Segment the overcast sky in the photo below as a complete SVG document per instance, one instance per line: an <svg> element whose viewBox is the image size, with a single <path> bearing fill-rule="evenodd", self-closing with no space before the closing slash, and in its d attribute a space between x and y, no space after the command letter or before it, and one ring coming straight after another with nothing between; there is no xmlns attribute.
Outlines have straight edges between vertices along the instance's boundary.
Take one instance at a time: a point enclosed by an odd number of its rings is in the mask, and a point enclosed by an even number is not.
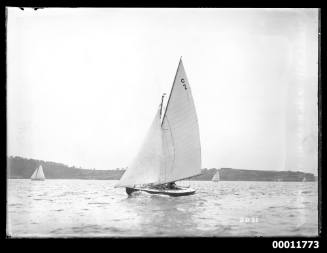
<svg viewBox="0 0 327 253"><path fill-rule="evenodd" d="M214 168L229 167L243 169L274 170L300 170L317 174L317 147L318 119L317 115L318 59L318 9L176 9L64 8L28 9L8 8L7 37L7 98L8 154L63 163L85 168L110 169L126 167L136 154L151 123L164 92L169 94L180 56L182 56L185 69L192 90L199 121L203 168Z"/></svg>

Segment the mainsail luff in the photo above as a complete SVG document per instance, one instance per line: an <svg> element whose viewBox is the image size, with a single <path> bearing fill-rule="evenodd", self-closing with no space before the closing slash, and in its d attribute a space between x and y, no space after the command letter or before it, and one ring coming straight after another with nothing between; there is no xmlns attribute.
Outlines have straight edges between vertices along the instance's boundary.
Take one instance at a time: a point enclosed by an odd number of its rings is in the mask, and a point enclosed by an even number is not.
<svg viewBox="0 0 327 253"><path fill-rule="evenodd" d="M177 75L179 72L180 67L182 63L182 59L180 57L180 59L175 75L173 83L170 91L168 100L166 105L164 114L162 118L161 126L163 126L164 122L164 119L166 115L168 107L173 91L176 81Z"/></svg>

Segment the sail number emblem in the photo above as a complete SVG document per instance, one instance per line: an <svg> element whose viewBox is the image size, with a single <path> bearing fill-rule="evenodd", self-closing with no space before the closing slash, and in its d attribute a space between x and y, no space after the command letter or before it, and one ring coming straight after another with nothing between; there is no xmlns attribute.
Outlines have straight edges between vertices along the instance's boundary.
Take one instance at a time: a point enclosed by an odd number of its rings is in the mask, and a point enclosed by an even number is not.
<svg viewBox="0 0 327 253"><path fill-rule="evenodd" d="M186 83L185 85L185 81L182 77L181 82L182 82L185 89L186 90L187 90Z"/></svg>

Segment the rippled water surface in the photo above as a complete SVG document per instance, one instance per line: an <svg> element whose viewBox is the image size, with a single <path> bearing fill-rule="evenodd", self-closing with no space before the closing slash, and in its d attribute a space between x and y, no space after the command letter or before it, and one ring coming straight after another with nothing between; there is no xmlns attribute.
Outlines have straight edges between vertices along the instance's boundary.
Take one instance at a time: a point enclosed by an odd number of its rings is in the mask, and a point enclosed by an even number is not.
<svg viewBox="0 0 327 253"><path fill-rule="evenodd" d="M98 180L57 180L35 181L24 179L9 179L8 183L7 202L7 233L12 236L27 237L35 236L48 237L65 237L70 236L81 237L115 237L138 236L144 237L151 236L214 236L218 237L231 236L313 236L318 234L318 195L316 182L240 182L222 181L218 183L203 181L193 181L180 183L184 185L189 185L197 190L195 195L179 197L172 197L142 193L138 193L131 197L127 196L124 188L112 188L116 181Z"/></svg>

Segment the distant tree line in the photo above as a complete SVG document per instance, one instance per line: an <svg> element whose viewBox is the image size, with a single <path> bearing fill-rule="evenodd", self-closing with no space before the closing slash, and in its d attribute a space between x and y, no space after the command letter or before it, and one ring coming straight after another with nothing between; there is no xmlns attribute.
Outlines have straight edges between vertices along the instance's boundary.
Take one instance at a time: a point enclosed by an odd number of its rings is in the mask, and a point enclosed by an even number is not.
<svg viewBox="0 0 327 253"><path fill-rule="evenodd" d="M49 179L87 179L110 180L119 180L124 173L127 167L110 170L101 170L76 168L75 166L70 166L60 163L53 162L33 159L29 159L17 156L7 157L7 178L17 179L30 178L36 168L40 165L42 165L45 177ZM217 169L213 168L209 169L205 168L201 170L201 174L188 180L205 181L210 181L218 170L220 177L220 181L315 181L314 175L310 173L305 173L298 171L273 171L245 170L226 168Z"/></svg>

